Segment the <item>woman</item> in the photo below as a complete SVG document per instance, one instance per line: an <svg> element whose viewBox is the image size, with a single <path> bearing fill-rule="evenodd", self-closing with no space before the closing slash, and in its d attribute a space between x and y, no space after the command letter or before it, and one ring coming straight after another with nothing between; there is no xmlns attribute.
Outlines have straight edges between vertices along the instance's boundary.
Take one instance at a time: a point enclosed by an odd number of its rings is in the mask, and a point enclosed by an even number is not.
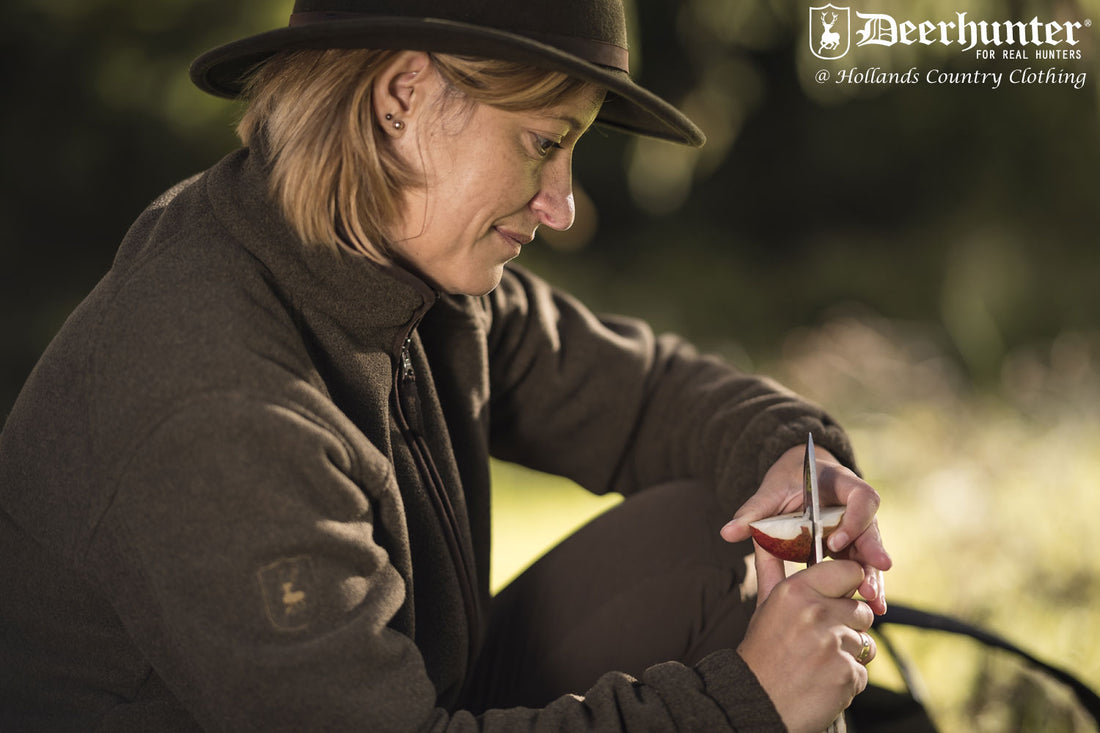
<svg viewBox="0 0 1100 733"><path fill-rule="evenodd" d="M228 45L197 60L192 73L203 89L250 100L240 128L245 147L161 197L136 220L107 276L68 321L29 379L0 437L0 618L5 631L0 688L3 729L214 730L821 730L863 688L873 647L865 631L885 605L880 572L890 566L874 521L878 495L856 476L845 435L823 412L765 380L744 375L630 319L601 319L528 272L505 266L542 227L565 229L574 221L569 165L576 142L594 123L696 145L703 136L681 113L632 82L626 70L625 25L619 0L454 3L301 1L286 28ZM622 491L629 499L570 538L494 599L489 593L489 454L571 477L593 491ZM748 521L800 505L802 446L808 431L816 438L825 497L848 508L830 547L841 558L785 579L782 563L757 550L754 580L745 563Z"/></svg>

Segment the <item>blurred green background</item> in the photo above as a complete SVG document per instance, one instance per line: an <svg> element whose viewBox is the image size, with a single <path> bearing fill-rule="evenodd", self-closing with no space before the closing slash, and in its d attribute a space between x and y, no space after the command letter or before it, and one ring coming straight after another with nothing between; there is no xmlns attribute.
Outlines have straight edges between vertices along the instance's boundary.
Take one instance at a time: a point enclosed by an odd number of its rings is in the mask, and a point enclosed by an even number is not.
<svg viewBox="0 0 1100 733"><path fill-rule="evenodd" d="M572 231L540 239L520 260L598 309L643 316L661 330L674 330L745 368L771 373L831 408L852 430L864 473L883 493L882 525L898 566L889 579L892 597L979 620L1100 687L1100 534L1094 530L1100 504L1094 485L1100 472L1100 257L1096 174L1100 160L1100 53L1090 21L1100 15L1100 3L1068 0L926 0L905 4L860 0L850 9L920 19L970 18L1082 21L1081 60L982 61L958 48L920 45L853 49L843 61L822 61L809 54L808 3L766 0L637 0L632 63L644 84L681 105L709 134L700 152L595 130L580 143L575 162L579 221ZM0 194L0 416L5 415L35 360L73 307L105 272L130 221L161 191L233 149L236 105L198 93L186 76L188 61L211 46L284 24L291 3L254 0L7 0L0 54L5 69ZM1005 671L987 658L915 633L901 644L927 673L930 697L948 730L1079 730L1082 719L1024 671ZM606 505L561 482L499 464L493 585L498 586L568 528ZM819 69L1007 71L1030 66L1088 74L1082 89L1064 85L847 85L814 81ZM1044 700L1041 726L1025 723L1035 711L1030 694Z"/></svg>

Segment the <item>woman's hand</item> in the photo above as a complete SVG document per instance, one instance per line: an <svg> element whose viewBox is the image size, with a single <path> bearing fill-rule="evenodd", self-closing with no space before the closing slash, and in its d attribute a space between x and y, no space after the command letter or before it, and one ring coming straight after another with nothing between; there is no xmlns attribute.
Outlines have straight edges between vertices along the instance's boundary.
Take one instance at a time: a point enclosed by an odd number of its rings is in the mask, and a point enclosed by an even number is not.
<svg viewBox="0 0 1100 733"><path fill-rule="evenodd" d="M877 615L886 612L886 596L882 572L890 569L892 562L883 546L875 515L880 503L879 495L873 488L840 463L826 450L819 447L815 451L822 505L841 504L846 508L841 524L828 539L828 549L834 557L852 560L864 567L864 577L857 590ZM750 522L783 513L801 511L803 507L803 465L805 450L804 446L795 446L783 454L767 472L759 489L737 512L732 520L721 531L723 538L732 543L751 538ZM756 546L759 598L766 598L785 575L784 563Z"/></svg>
<svg viewBox="0 0 1100 733"><path fill-rule="evenodd" d="M866 632L874 618L868 604L850 598L864 580L863 570L857 562L842 560L821 563L797 573L775 585L767 595L758 596L758 606L738 651L769 696L787 727L793 733L818 733L826 728L868 684L865 665L876 653L871 638ZM756 557L759 572L762 552L758 550Z"/></svg>

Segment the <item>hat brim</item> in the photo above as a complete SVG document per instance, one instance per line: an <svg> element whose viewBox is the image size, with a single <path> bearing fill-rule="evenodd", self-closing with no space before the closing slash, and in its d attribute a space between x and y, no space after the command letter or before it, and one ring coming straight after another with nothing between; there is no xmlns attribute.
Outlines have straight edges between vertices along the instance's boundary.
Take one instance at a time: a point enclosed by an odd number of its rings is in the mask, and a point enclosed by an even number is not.
<svg viewBox="0 0 1100 733"><path fill-rule="evenodd" d="M191 79L201 90L227 98L238 98L249 71L280 51L308 49L357 48L417 50L504 59L568 74L607 89L608 95L597 117L597 123L627 132L699 147L705 142L705 135L689 118L667 102L635 83L625 71L592 63L547 44L519 35L491 28L442 19L395 17L374 17L310 23L273 30L218 47L198 57L191 66Z"/></svg>

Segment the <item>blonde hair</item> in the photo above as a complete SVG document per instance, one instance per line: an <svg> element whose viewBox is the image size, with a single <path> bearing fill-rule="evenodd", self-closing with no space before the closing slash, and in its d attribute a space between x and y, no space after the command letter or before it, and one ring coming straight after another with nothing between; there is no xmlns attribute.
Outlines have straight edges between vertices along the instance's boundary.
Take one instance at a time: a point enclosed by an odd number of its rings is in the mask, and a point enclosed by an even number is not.
<svg viewBox="0 0 1100 733"><path fill-rule="evenodd" d="M264 137L271 160L270 191L302 242L335 247L348 246L380 262L389 261L387 232L399 214L403 191L417 182L388 144L386 135L373 115L372 88L379 73L399 51L330 49L283 52L265 63L250 77L244 93L249 103L236 131L246 147ZM529 111L552 107L576 96L592 86L565 74L537 69L520 63L431 53L433 64L448 86L444 96L472 107L477 102L510 111Z"/></svg>

